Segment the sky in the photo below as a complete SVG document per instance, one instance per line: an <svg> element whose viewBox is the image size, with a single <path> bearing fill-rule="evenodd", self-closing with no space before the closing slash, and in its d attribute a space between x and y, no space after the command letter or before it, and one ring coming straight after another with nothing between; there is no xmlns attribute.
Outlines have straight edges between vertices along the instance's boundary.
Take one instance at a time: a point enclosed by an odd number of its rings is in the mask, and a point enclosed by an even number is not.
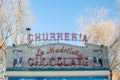
<svg viewBox="0 0 120 80"><path fill-rule="evenodd" d="M85 11L89 8L98 8L98 9L102 7L104 7L111 10L111 11L113 14L116 7L116 5L115 0L30 0L30 11L31 11L34 18L34 21L31 27L32 30L31 31L32 33L36 33L51 32L70 32L70 33L74 32L78 32L78 29L80 29L81 33L84 29L84 26L82 26L82 27L78 25L76 21L79 17L80 15L84 14ZM108 15L111 17L114 15L112 14Z"/></svg>

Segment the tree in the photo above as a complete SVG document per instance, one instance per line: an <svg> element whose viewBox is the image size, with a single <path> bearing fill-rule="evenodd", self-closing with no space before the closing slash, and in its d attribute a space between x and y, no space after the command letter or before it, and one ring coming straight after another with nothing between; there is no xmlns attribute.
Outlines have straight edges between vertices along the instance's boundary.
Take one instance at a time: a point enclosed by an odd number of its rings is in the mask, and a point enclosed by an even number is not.
<svg viewBox="0 0 120 80"><path fill-rule="evenodd" d="M1 41L0 46L0 56L1 54L0 59L2 60L0 64L1 64L3 68L3 72L2 70L1 74L3 78L1 79L6 79L4 78L6 66L6 53L7 43L12 42L14 42L16 44L24 43L25 41L25 31L26 27L30 27L32 21L31 18L30 20L31 16L28 9L28 0L0 0L0 43Z"/></svg>
<svg viewBox="0 0 120 80"><path fill-rule="evenodd" d="M113 73L117 71L119 71L120 61L119 57L120 55L120 27L117 25L115 20L110 19L106 19L107 15L107 13L110 11L104 8L102 8L98 10L96 9L90 9L89 11L90 15L89 13L87 17L85 16L81 16L81 17L77 19L77 21L81 26L85 26L86 27L85 32L88 38L88 42L100 45L104 45L108 47L108 51L110 56L110 68L112 72Z"/></svg>

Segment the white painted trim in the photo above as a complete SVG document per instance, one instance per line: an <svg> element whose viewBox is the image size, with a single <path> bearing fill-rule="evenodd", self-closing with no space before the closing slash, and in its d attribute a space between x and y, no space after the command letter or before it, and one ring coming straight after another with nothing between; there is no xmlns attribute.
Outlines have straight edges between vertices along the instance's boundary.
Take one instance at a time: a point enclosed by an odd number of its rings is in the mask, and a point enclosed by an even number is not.
<svg viewBox="0 0 120 80"><path fill-rule="evenodd" d="M85 76L109 76L110 74L110 72L108 71L38 71L40 72L36 71L7 71L6 73L8 77L69 77L73 76L71 77Z"/></svg>

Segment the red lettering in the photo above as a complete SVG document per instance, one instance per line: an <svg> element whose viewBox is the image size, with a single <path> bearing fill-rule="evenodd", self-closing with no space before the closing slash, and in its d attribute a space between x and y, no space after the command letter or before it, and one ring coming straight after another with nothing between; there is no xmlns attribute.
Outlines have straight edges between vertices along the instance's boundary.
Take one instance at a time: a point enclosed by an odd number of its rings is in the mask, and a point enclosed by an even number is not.
<svg viewBox="0 0 120 80"><path fill-rule="evenodd" d="M48 40L48 33L46 33L46 37L45 40Z"/></svg>
<svg viewBox="0 0 120 80"><path fill-rule="evenodd" d="M82 54L79 54L79 58L82 59Z"/></svg>
<svg viewBox="0 0 120 80"><path fill-rule="evenodd" d="M44 52L40 50L42 49L37 49L37 53L36 56L41 56L45 53Z"/></svg>
<svg viewBox="0 0 120 80"><path fill-rule="evenodd" d="M29 58L27 62L28 62L28 65L32 67L34 64L33 59L31 58Z"/></svg>
<svg viewBox="0 0 120 80"><path fill-rule="evenodd" d="M53 56L50 60L50 64L51 66L55 66L55 58ZM54 65L53 63L54 60Z"/></svg>
<svg viewBox="0 0 120 80"><path fill-rule="evenodd" d="M42 64L45 66L49 65L48 64L48 62L46 58L42 58Z"/></svg>
<svg viewBox="0 0 120 80"><path fill-rule="evenodd" d="M74 55L79 56L79 51L77 49L76 51L72 51L72 55L73 53Z"/></svg>
<svg viewBox="0 0 120 80"><path fill-rule="evenodd" d="M71 67L72 65L76 66L75 59L73 57L71 60Z"/></svg>
<svg viewBox="0 0 120 80"><path fill-rule="evenodd" d="M79 51L77 49L75 52L75 55L79 56Z"/></svg>
<svg viewBox="0 0 120 80"><path fill-rule="evenodd" d="M66 58L64 58L64 66L69 66L66 61Z"/></svg>
<svg viewBox="0 0 120 80"><path fill-rule="evenodd" d="M69 40L69 33L65 33L65 40Z"/></svg>
<svg viewBox="0 0 120 80"><path fill-rule="evenodd" d="M79 61L79 65L81 65L82 58L82 54L79 54L78 61Z"/></svg>
<svg viewBox="0 0 120 80"><path fill-rule="evenodd" d="M57 59L57 64L58 66L62 66L63 62L62 63L62 59L63 58L59 57Z"/></svg>
<svg viewBox="0 0 120 80"><path fill-rule="evenodd" d="M55 40L55 34L54 33L50 33L50 40Z"/></svg>
<svg viewBox="0 0 120 80"><path fill-rule="evenodd" d="M84 66L88 66L88 58L86 57L85 56L83 62Z"/></svg>
<svg viewBox="0 0 120 80"><path fill-rule="evenodd" d="M56 53L59 52L59 49L56 49L55 51Z"/></svg>
<svg viewBox="0 0 120 80"><path fill-rule="evenodd" d="M34 63L35 66L40 65L40 63L39 65L40 61L39 56L36 56Z"/></svg>
<svg viewBox="0 0 120 80"><path fill-rule="evenodd" d="M50 47L50 53L54 53L54 47Z"/></svg>
<svg viewBox="0 0 120 80"><path fill-rule="evenodd" d="M64 40L69 41L70 40L75 41L79 41L77 40L87 42L88 40L87 41L87 36L84 34L79 33L81 34L73 33L71 33L71 34L67 32L63 34L63 33L58 32L60 33L58 33L50 33L50 36L48 33L44 33L40 34L41 33L37 34L38 33L34 34L28 34L28 41L30 42L35 40L36 41L40 41L44 40L42 41L53 40ZM63 36L64 35L64 38Z"/></svg>
<svg viewBox="0 0 120 80"><path fill-rule="evenodd" d="M76 33L72 33L72 40L75 41L73 40L77 41L77 39L76 35L77 37Z"/></svg>
<svg viewBox="0 0 120 80"><path fill-rule="evenodd" d="M40 41L40 34L35 34L35 39L36 41Z"/></svg>
<svg viewBox="0 0 120 80"><path fill-rule="evenodd" d="M60 52L63 52L64 48L64 47L63 45L61 50L60 48Z"/></svg>
<svg viewBox="0 0 120 80"><path fill-rule="evenodd" d="M69 50L68 49L64 49L64 53L68 53Z"/></svg>
<svg viewBox="0 0 120 80"><path fill-rule="evenodd" d="M62 33L58 33L57 36L58 40L62 40L63 38L62 37Z"/></svg>
<svg viewBox="0 0 120 80"><path fill-rule="evenodd" d="M45 33L42 34L43 38L42 40L44 41L45 39L45 41L48 40L48 33L44 34Z"/></svg>
<svg viewBox="0 0 120 80"><path fill-rule="evenodd" d="M69 52L71 55L72 51L73 48L69 48Z"/></svg>

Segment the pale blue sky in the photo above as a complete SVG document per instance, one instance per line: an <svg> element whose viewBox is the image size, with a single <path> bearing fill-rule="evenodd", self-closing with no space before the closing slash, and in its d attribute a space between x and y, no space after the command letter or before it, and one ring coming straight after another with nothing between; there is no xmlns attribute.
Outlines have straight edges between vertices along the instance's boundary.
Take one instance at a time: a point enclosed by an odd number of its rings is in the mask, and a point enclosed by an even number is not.
<svg viewBox="0 0 120 80"><path fill-rule="evenodd" d="M116 11L114 11L116 7L115 0L30 0L31 5L30 6L30 10L32 13L34 17L34 22L31 28L32 28L32 32L37 32L35 33L44 32L77 32L79 28L79 25L77 23L76 25L76 20L82 13L83 15L86 10L86 9L91 8L96 8L94 7L99 8L104 7L111 10L112 13L108 15L110 16L108 17L113 17L113 13ZM85 28L83 27L80 28L82 30Z"/></svg>

